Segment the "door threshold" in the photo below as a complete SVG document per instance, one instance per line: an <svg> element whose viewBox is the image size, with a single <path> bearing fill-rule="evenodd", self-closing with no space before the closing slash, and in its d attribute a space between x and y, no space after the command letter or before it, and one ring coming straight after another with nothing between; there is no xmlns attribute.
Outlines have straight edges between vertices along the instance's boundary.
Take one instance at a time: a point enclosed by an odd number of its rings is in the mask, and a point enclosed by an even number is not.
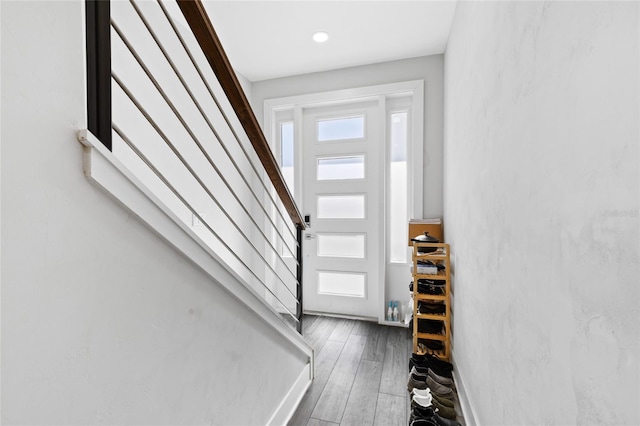
<svg viewBox="0 0 640 426"><path fill-rule="evenodd" d="M402 321L391 321L383 320L385 321L378 322L378 324L383 325L399 327L405 328L409 328L409 324L406 323Z"/></svg>
<svg viewBox="0 0 640 426"><path fill-rule="evenodd" d="M378 323L378 319L373 317L358 316L354 315L338 314L322 312L312 311L304 311L305 316L306 315L320 316L327 317L332 317L336 318L356 320L372 322Z"/></svg>

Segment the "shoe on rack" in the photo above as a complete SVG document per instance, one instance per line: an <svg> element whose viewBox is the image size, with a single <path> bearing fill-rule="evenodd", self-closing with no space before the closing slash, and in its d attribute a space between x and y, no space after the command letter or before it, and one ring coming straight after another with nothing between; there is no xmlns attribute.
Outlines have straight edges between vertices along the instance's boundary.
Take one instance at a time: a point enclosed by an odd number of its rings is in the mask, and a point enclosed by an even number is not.
<svg viewBox="0 0 640 426"><path fill-rule="evenodd" d="M444 418L441 416L436 412L435 411L431 419L435 421L435 423L439 426L462 426L457 421Z"/></svg>
<svg viewBox="0 0 640 426"><path fill-rule="evenodd" d="M427 367L423 367L413 366L411 370L411 374L415 375L418 379L426 381L426 377L431 377L434 381L441 385L453 388L455 387L452 378L443 377L438 375L429 368Z"/></svg>
<svg viewBox="0 0 640 426"><path fill-rule="evenodd" d="M419 338L418 341L418 346L422 345L425 349L427 352L432 351L440 351L444 350L445 347L443 342L439 340L438 340Z"/></svg>
<svg viewBox="0 0 640 426"><path fill-rule="evenodd" d="M412 352L411 357L412 360L417 364L421 366L425 366L428 362L428 358L425 354L421 354L416 352Z"/></svg>
<svg viewBox="0 0 640 426"><path fill-rule="evenodd" d="M433 417L434 413L432 407L425 408L412 401L411 406L410 422L416 419L429 419Z"/></svg>
<svg viewBox="0 0 640 426"><path fill-rule="evenodd" d="M426 381L429 376L416 373L411 373L410 375L413 379L414 380L418 382L425 382L426 384Z"/></svg>
<svg viewBox="0 0 640 426"><path fill-rule="evenodd" d="M453 390L449 387L440 384L435 381L429 376L428 376L426 381L427 385L431 390L431 393L436 395L448 397L453 395Z"/></svg>
<svg viewBox="0 0 640 426"><path fill-rule="evenodd" d="M420 294L443 295L445 291L445 285L446 281L442 280L433 280L419 279L418 282L417 292ZM414 281L411 281L409 287L410 292L413 292Z"/></svg>
<svg viewBox="0 0 640 426"><path fill-rule="evenodd" d="M450 363L430 354L426 354L424 355L426 362L432 370L441 376L447 377L451 377L451 373L453 370L453 365Z"/></svg>
<svg viewBox="0 0 640 426"><path fill-rule="evenodd" d="M409 364L409 371L413 366L431 368L434 372L441 376L446 377L452 377L453 365L450 363L439 358L438 357L428 353L419 353L413 352L410 359Z"/></svg>
<svg viewBox="0 0 640 426"><path fill-rule="evenodd" d="M442 334L444 327L444 322L439 320L419 319L418 322L418 333L438 334Z"/></svg>
<svg viewBox="0 0 640 426"><path fill-rule="evenodd" d="M411 375L415 375L418 379L425 381L428 376L428 368L426 372L425 373L425 368L413 366L410 372Z"/></svg>
<svg viewBox="0 0 640 426"><path fill-rule="evenodd" d="M425 376L428 375L428 371L429 369L430 368L417 365L413 365L410 369L410 370L413 374L414 372L418 374L419 375Z"/></svg>
<svg viewBox="0 0 640 426"><path fill-rule="evenodd" d="M452 378L440 376L431 369L429 368L427 371L427 375L429 376L435 381L440 384L450 387L455 388Z"/></svg>
<svg viewBox="0 0 640 426"><path fill-rule="evenodd" d="M411 401L423 408L426 408L431 407L433 398L431 394L424 396L414 394Z"/></svg>
<svg viewBox="0 0 640 426"><path fill-rule="evenodd" d="M440 315L444 315L446 312L446 305L443 303L432 302L428 302L421 300L418 303L417 311L422 314Z"/></svg>
<svg viewBox="0 0 640 426"><path fill-rule="evenodd" d="M418 289L420 290L422 284L422 293L433 295L444 295L445 291L446 281L444 280L438 280L420 279L418 283Z"/></svg>
<svg viewBox="0 0 640 426"><path fill-rule="evenodd" d="M420 377L412 374L410 374L409 377L407 385L408 392L412 392L415 389L425 389L427 388L427 384L425 380L421 380Z"/></svg>
<svg viewBox="0 0 640 426"><path fill-rule="evenodd" d="M453 395L446 397L435 394L431 394L434 400L435 399L441 405L453 408L454 406ZM427 388L427 389L431 390L428 388Z"/></svg>
<svg viewBox="0 0 640 426"><path fill-rule="evenodd" d="M414 367L417 367L418 372L422 373L421 369L425 368L430 369L439 376L446 378L452 378L452 374L453 366L449 362L442 360L435 356L427 353L420 354L413 352L409 361L409 371Z"/></svg>
<svg viewBox="0 0 640 426"><path fill-rule="evenodd" d="M453 407L449 407L441 404L434 398L429 402L431 403L433 408L436 409L437 414L445 418L455 420L456 416L456 413L454 408Z"/></svg>
<svg viewBox="0 0 640 426"><path fill-rule="evenodd" d="M431 392L429 388L428 387L425 389L421 389L415 388L410 392L414 395L417 395L425 397L431 395Z"/></svg>
<svg viewBox="0 0 640 426"><path fill-rule="evenodd" d="M435 421L430 418L428 419L416 419L410 422L410 426L438 426L438 425Z"/></svg>
<svg viewBox="0 0 640 426"><path fill-rule="evenodd" d="M428 366L426 363L426 358L422 355L413 352L409 360L409 371L411 371L413 367L428 368Z"/></svg>

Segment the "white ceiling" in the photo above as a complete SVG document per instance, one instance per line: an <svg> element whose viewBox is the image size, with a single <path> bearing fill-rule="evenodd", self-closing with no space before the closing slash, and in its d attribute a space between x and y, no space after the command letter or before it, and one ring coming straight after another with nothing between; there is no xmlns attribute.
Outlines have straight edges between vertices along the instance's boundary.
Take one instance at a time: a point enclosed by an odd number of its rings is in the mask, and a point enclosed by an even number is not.
<svg viewBox="0 0 640 426"><path fill-rule="evenodd" d="M456 5L455 1L416 0L412 1L387 0L383 1L320 1L292 0L284 1L204 0L205 7L220 39L234 68L248 79L254 81L427 55L444 53ZM329 40L321 45L311 40L313 32L324 31L329 34Z"/></svg>

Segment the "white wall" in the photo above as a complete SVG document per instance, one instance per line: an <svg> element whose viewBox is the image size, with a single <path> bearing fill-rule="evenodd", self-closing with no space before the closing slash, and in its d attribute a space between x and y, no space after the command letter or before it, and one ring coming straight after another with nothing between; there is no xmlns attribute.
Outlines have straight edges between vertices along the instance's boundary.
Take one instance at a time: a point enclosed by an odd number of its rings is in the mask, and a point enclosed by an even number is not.
<svg viewBox="0 0 640 426"><path fill-rule="evenodd" d="M252 95L252 82L248 80L245 76L236 71L236 75L244 92L246 97L250 102Z"/></svg>
<svg viewBox="0 0 640 426"><path fill-rule="evenodd" d="M445 231L455 256L454 285L454 356L481 424L639 424L639 328L639 160L639 18L637 2L461 2L458 6L445 58Z"/></svg>
<svg viewBox="0 0 640 426"><path fill-rule="evenodd" d="M88 182L82 171L82 148L76 139L76 130L86 127L84 66L84 1L28 2L1 1L2 109L2 187L1 388L2 422L6 424L265 424L303 369L306 357L163 241Z"/></svg>
<svg viewBox="0 0 640 426"><path fill-rule="evenodd" d="M252 105L258 120L263 121L263 102L267 99L368 86L421 79L425 81L424 154L424 217L442 217L442 145L443 113L442 109L443 97L443 55L428 56L329 71L255 82L251 86Z"/></svg>

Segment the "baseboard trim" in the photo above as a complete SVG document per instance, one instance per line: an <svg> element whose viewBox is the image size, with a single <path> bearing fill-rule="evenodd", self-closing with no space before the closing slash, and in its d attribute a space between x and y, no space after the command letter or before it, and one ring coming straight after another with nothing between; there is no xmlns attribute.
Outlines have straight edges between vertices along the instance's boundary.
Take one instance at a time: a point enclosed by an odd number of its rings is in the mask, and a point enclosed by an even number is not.
<svg viewBox="0 0 640 426"><path fill-rule="evenodd" d="M336 318L365 321L378 323L378 319L373 317L359 316L355 315L339 314L330 313L317 311L311 311L305 310L304 313L305 315L320 316Z"/></svg>
<svg viewBox="0 0 640 426"><path fill-rule="evenodd" d="M293 416L308 389L312 382L312 372L311 362L305 366L305 367L296 380L289 391L267 423L270 426L275 426L286 425Z"/></svg>
<svg viewBox="0 0 640 426"><path fill-rule="evenodd" d="M466 426L480 426L476 414L476 410L475 410L470 397L461 372L456 360L455 352L452 349L451 360L454 367L453 374L459 400Z"/></svg>

